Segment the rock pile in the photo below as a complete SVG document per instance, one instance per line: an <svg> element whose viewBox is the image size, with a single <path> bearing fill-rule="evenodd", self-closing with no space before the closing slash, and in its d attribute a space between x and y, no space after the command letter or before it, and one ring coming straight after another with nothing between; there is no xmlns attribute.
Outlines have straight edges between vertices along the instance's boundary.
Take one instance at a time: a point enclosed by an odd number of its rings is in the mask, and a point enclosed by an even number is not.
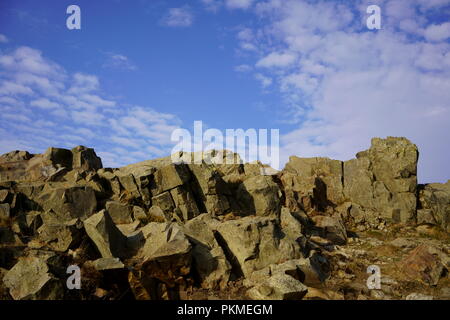
<svg viewBox="0 0 450 320"><path fill-rule="evenodd" d="M186 161L173 162L171 157L146 161L120 168L103 168L101 160L92 149L80 146L71 150L50 148L43 154L34 155L24 151L14 151L0 156L0 299L179 299L194 291L229 292L237 285L241 290L236 298L264 299L345 298L345 294L323 289L343 263L340 248L357 239L355 232L385 231L394 226L412 228L418 223L429 227L436 226L447 233L450 229L450 184L417 185L418 148L406 139L389 137L385 139L374 138L370 150L358 153L356 158L345 162L323 158L300 158L292 156L282 171L277 172L260 163L242 163L237 155L227 152L212 151L201 154L202 162ZM430 249L424 245L406 257L406 265L414 265L414 269L404 273L435 286L448 274L449 262L446 250ZM81 269L81 290L70 290L66 284L68 267L74 265ZM181 158L191 160L198 159L198 154L183 154ZM425 274L431 267L433 274Z"/></svg>

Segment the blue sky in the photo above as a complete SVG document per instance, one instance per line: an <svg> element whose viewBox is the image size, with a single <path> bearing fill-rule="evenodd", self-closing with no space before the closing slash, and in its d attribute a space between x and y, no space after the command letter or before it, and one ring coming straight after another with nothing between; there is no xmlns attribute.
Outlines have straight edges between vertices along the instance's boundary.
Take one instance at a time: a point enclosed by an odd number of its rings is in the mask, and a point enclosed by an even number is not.
<svg viewBox="0 0 450 320"><path fill-rule="evenodd" d="M281 159L285 161L289 155L329 157L344 160L352 158L356 152L370 147L370 137L406 136L420 147L419 179L423 182L450 180L449 120L450 115L450 0L365 0L351 1L256 0L126 1L49 1L3 0L0 4L0 153L18 149L41 153L50 145L69 148L81 144L95 148L106 166L117 166L170 154L173 144L170 140L171 131L179 127L191 129L195 120L202 120L205 126L220 129L277 128L281 135ZM368 30L366 7L372 4L380 5L382 15L382 30ZM74 3L81 8L81 30L68 30L66 8Z"/></svg>

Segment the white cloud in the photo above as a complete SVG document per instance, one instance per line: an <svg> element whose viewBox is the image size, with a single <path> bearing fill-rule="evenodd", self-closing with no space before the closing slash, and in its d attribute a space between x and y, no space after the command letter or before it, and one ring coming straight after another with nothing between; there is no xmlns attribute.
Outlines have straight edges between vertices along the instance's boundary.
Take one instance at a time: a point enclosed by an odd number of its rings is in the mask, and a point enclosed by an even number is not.
<svg viewBox="0 0 450 320"><path fill-rule="evenodd" d="M40 51L27 47L21 47L7 53L0 53L0 66L2 70L0 77L0 153L20 149L36 153L42 152L49 146L73 148L77 143L94 147L99 154L105 155L104 166L119 166L148 159L160 155L163 149L167 155L173 144L170 140L172 130L178 127L181 122L175 115L159 112L151 108L122 105L117 107L119 103L102 93L99 78L94 75L76 72L72 76L61 66L44 57ZM113 150L119 145L125 147L125 152L116 155Z"/></svg>
<svg viewBox="0 0 450 320"><path fill-rule="evenodd" d="M75 73L73 76L73 84L69 90L68 89L68 93L74 94L78 94L93 91L98 89L99 85L99 81L97 77L93 75L89 75L81 73Z"/></svg>
<svg viewBox="0 0 450 320"><path fill-rule="evenodd" d="M126 56L121 54L113 53L109 52L108 54L107 52L107 59L105 63L104 62L103 67L116 69L133 71L137 70L137 68L135 64Z"/></svg>
<svg viewBox="0 0 450 320"><path fill-rule="evenodd" d="M424 36L427 40L436 42L446 40L450 37L450 21L439 25L434 24L427 27L424 32Z"/></svg>
<svg viewBox="0 0 450 320"><path fill-rule="evenodd" d="M256 66L259 67L271 68L272 67L286 67L290 65L295 62L297 56L291 53L285 53L273 52L261 59L257 62Z"/></svg>
<svg viewBox="0 0 450 320"><path fill-rule="evenodd" d="M253 4L254 0L225 0L225 3L228 8L233 9L246 9L248 8Z"/></svg>
<svg viewBox="0 0 450 320"><path fill-rule="evenodd" d="M0 84L0 94L5 95L29 95L33 94L33 90L28 87L9 81L5 81Z"/></svg>
<svg viewBox="0 0 450 320"><path fill-rule="evenodd" d="M268 77L263 75L263 74L258 73L256 74L255 75L255 79L259 81L260 81L262 87L265 88L266 88L271 85L273 81L272 79Z"/></svg>
<svg viewBox="0 0 450 320"><path fill-rule="evenodd" d="M217 12L222 5L222 1L220 0L201 0L201 1L207 10L214 12Z"/></svg>
<svg viewBox="0 0 450 320"><path fill-rule="evenodd" d="M237 72L248 72L252 70L252 67L249 65L246 64L242 64L237 66L233 69Z"/></svg>
<svg viewBox="0 0 450 320"><path fill-rule="evenodd" d="M0 43L7 43L9 41L7 37L5 35L1 34L0 35Z"/></svg>
<svg viewBox="0 0 450 320"><path fill-rule="evenodd" d="M44 109L55 109L59 107L59 106L57 103L53 102L46 98L40 98L30 102L30 105Z"/></svg>
<svg viewBox="0 0 450 320"><path fill-rule="evenodd" d="M177 8L170 8L166 16L162 19L162 23L167 26L172 27L186 27L191 26L194 20L194 16L189 7L181 7Z"/></svg>
<svg viewBox="0 0 450 320"><path fill-rule="evenodd" d="M443 146L448 145L450 108L450 43L444 42L448 37L447 23L438 26L430 25L425 15L429 7L435 9L442 5L443 1L436 1L432 4L419 0L396 0L378 1L385 13L380 31L369 31L365 29L366 7L374 1L360 0L354 4L337 1L269 0L257 3L255 11L261 25L247 34L263 34L251 40L254 45L264 49L264 55L255 54L256 66L266 68L264 76L260 75L255 78L263 82L265 76L273 81L272 87L277 86L286 105L285 120L296 125L295 129L281 136L283 161L293 154L301 156L326 156L345 160L353 157L356 152L369 148L371 137L405 136L418 145L421 152L419 167L419 179L424 182L435 181L445 181L450 178L450 151ZM422 13L415 10L418 5ZM287 52L293 56L284 56Z"/></svg>

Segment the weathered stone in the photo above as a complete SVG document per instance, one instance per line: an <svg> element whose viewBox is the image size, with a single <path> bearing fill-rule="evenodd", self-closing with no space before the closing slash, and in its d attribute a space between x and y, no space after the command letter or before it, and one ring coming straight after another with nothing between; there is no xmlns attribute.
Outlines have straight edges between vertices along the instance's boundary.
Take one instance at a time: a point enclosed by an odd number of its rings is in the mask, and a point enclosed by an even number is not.
<svg viewBox="0 0 450 320"><path fill-rule="evenodd" d="M193 183L194 186L198 186L201 192L200 195L203 199L208 195L225 194L230 195L231 193L227 185L223 180L219 173L211 166L204 164L189 164L188 167L192 174L193 179L195 183Z"/></svg>
<svg viewBox="0 0 450 320"><path fill-rule="evenodd" d="M360 205L365 212L370 212L388 221L410 223L415 221L416 215L417 164L418 156L417 147L405 138L397 138L389 137L385 139L374 138L370 149L357 154L357 158L344 162L344 194L350 201Z"/></svg>
<svg viewBox="0 0 450 320"><path fill-rule="evenodd" d="M171 190L170 193L173 199L176 208L180 211L182 220L187 221L197 216L200 212L198 208L193 195L187 188L181 186Z"/></svg>
<svg viewBox="0 0 450 320"><path fill-rule="evenodd" d="M144 209L138 206L133 206L132 208L133 216L133 220L143 221L147 221L148 219L147 215Z"/></svg>
<svg viewBox="0 0 450 320"><path fill-rule="evenodd" d="M284 207L281 210L280 220L280 224L283 232L291 238L295 240L302 236L303 227L300 221L292 214L291 213L288 208Z"/></svg>
<svg viewBox="0 0 450 320"><path fill-rule="evenodd" d="M308 290L306 286L299 281L288 275L279 273L270 277L269 279L251 289L247 292L248 296L252 299L259 300L300 300L304 297Z"/></svg>
<svg viewBox="0 0 450 320"><path fill-rule="evenodd" d="M119 258L101 258L94 261L93 260L93 264L96 270L100 271L107 270L122 269L126 266L121 262Z"/></svg>
<svg viewBox="0 0 450 320"><path fill-rule="evenodd" d="M345 227L341 218L337 215L331 216L333 217L327 216L323 216L319 215L311 218L315 225L319 230L320 236L329 240L336 244L341 245L346 244L347 240L347 236Z"/></svg>
<svg viewBox="0 0 450 320"><path fill-rule="evenodd" d="M158 206L153 206L149 208L148 212L148 216L149 222L170 222L172 219L172 213L168 214L167 218L163 210Z"/></svg>
<svg viewBox="0 0 450 320"><path fill-rule="evenodd" d="M250 276L253 271L261 269L271 264L278 263L284 261L301 257L300 249L297 243L290 239L282 237L282 234L275 222L277 220L267 217L253 217L249 216L238 220L230 220L217 225L217 229L221 246L225 248L226 255L230 257L230 262L237 273L240 273L247 277Z"/></svg>
<svg viewBox="0 0 450 320"><path fill-rule="evenodd" d="M132 174L128 174L128 175L119 176L119 179L120 183L127 192L133 197L137 198L141 196L140 192L133 175Z"/></svg>
<svg viewBox="0 0 450 320"><path fill-rule="evenodd" d="M106 204L106 209L111 217L114 223L117 224L128 224L133 222L133 206L121 203L117 201L108 201Z"/></svg>
<svg viewBox="0 0 450 320"><path fill-rule="evenodd" d="M244 280L244 286L251 287L263 282L269 278L273 275L281 273L282 274L286 274L302 282L305 278L302 272L299 267L302 259L297 259L293 260L289 260L280 264L272 264L260 270L254 271L251 276Z"/></svg>
<svg viewBox="0 0 450 320"><path fill-rule="evenodd" d="M419 195L420 206L424 209L429 211L422 212L418 213L418 223L423 222L435 224L439 225L448 232L450 232L450 179L447 183L443 184L438 183L425 185L420 188ZM427 214L425 219L424 216L425 212ZM430 213L432 216L431 218Z"/></svg>
<svg viewBox="0 0 450 320"><path fill-rule="evenodd" d="M231 266L227 260L225 254L215 238L213 231L210 227L211 222L207 220L211 219L208 214L203 214L187 222L183 229L185 233L193 244L192 254L193 260L193 265L198 275L203 288L212 289L225 287L230 277L231 270Z"/></svg>
<svg viewBox="0 0 450 320"><path fill-rule="evenodd" d="M450 260L447 255L438 249L428 245L421 245L414 249L399 263L399 267L402 274L411 279L420 281L430 285L437 285L445 269L449 268L449 264Z"/></svg>
<svg viewBox="0 0 450 320"><path fill-rule="evenodd" d="M170 192L164 192L152 198L152 203L154 207L159 207L168 221L172 220L172 218L175 208L175 204L173 200Z"/></svg>
<svg viewBox="0 0 450 320"><path fill-rule="evenodd" d="M97 172L99 176L103 179L104 179L105 188L109 189L113 194L114 195L119 195L121 191L121 185L119 179L114 173L110 171L112 169L99 169Z"/></svg>
<svg viewBox="0 0 450 320"><path fill-rule="evenodd" d="M62 282L50 273L48 266L45 259L37 257L25 257L20 259L17 263L5 276L3 280L4 285L8 288L10 294L14 300L55 300L63 298L64 291Z"/></svg>
<svg viewBox="0 0 450 320"><path fill-rule="evenodd" d="M411 248L416 246L416 242L413 241L413 240L405 238L396 238L390 242L390 244L396 247L403 248Z"/></svg>
<svg viewBox="0 0 450 320"><path fill-rule="evenodd" d="M102 168L102 162L100 158L96 154L93 148L87 148L83 146L77 146L71 150L73 156L72 167L74 169L81 169L87 171L95 171Z"/></svg>
<svg viewBox="0 0 450 320"><path fill-rule="evenodd" d="M421 294L422 293L412 293L407 296L406 296L405 300L433 300L433 296Z"/></svg>
<svg viewBox="0 0 450 320"><path fill-rule="evenodd" d="M231 191L228 186L228 185L222 178L217 170L215 170L213 166L203 163L201 164L190 164L189 168L192 174L192 179L191 186L194 194L202 203L206 211L214 215L220 215L224 214L230 210L230 205L227 196L231 196ZM201 210L204 208L198 208Z"/></svg>
<svg viewBox="0 0 450 320"><path fill-rule="evenodd" d="M375 207L374 190L373 184L375 180L372 172L370 171L371 165L370 159L365 157L353 159L344 162L344 193L350 200L356 204L360 204L366 207L371 208Z"/></svg>
<svg viewBox="0 0 450 320"><path fill-rule="evenodd" d="M138 228L140 224L140 221L134 221L134 222L127 224L118 224L117 227L121 232L123 234L126 236L129 236L133 234Z"/></svg>
<svg viewBox="0 0 450 320"><path fill-rule="evenodd" d="M7 203L3 204L0 204L0 219L9 219L10 217L10 205Z"/></svg>
<svg viewBox="0 0 450 320"><path fill-rule="evenodd" d="M434 217L433 212L431 209L421 209L417 210L417 223L420 224L425 224L423 223L429 224L436 225L437 223Z"/></svg>
<svg viewBox="0 0 450 320"><path fill-rule="evenodd" d="M44 158L49 160L54 166L59 167L64 167L70 170L72 169L72 164L73 156L71 151L66 149L59 148L55 148L49 147L44 154Z"/></svg>
<svg viewBox="0 0 450 320"><path fill-rule="evenodd" d="M248 278L244 280L244 284L248 287L254 286L266 280L271 276L278 273L286 274L309 286L317 286L322 284L330 275L330 267L326 258L314 251L309 258L293 259L280 264L272 264L262 269L253 272Z"/></svg>
<svg viewBox="0 0 450 320"><path fill-rule="evenodd" d="M319 289L311 287L307 287L308 291L306 295L305 295L303 299L306 300L344 300L344 296L340 293L325 289Z"/></svg>
<svg viewBox="0 0 450 320"><path fill-rule="evenodd" d="M296 199L301 199L307 196L313 196L313 206L315 210L324 211L329 206L336 206L344 201L342 180L343 178L342 162L337 160L333 160L326 158L299 158L295 156L291 156L283 171L289 174L281 180L286 189L292 190L290 202L295 202ZM298 208L289 208L296 212L299 209L307 210L311 209L303 205Z"/></svg>
<svg viewBox="0 0 450 320"><path fill-rule="evenodd" d="M165 191L168 191L175 188L180 186L188 182L190 178L190 173L187 165L183 164L171 164L163 167L157 170L154 174L154 179L151 184L151 188L152 194L157 195Z"/></svg>
<svg viewBox="0 0 450 320"><path fill-rule="evenodd" d="M126 238L115 225L109 214L104 209L84 221L84 225L86 232L97 248L103 258L110 258L117 257L121 258L126 256Z"/></svg>
<svg viewBox="0 0 450 320"><path fill-rule="evenodd" d="M69 221L75 218L78 218L83 221L95 212L97 205L95 194L93 189L89 187L72 187L70 188L59 188L51 190L42 194L37 201L45 211L52 211L52 218L58 222Z"/></svg>
<svg viewBox="0 0 450 320"><path fill-rule="evenodd" d="M5 190L0 190L0 203L3 203L8 201L8 198L12 198L10 196L10 192L8 190L4 189Z"/></svg>
<svg viewBox="0 0 450 320"><path fill-rule="evenodd" d="M275 216L279 216L280 212L280 200L281 192L277 184L272 179L270 176L255 176L247 179L240 185L236 193L237 200L244 212L248 214L254 214L258 216L267 216L271 215Z"/></svg>
<svg viewBox="0 0 450 320"><path fill-rule="evenodd" d="M142 270L149 276L169 284L174 283L180 277L185 276L190 272L191 262L191 251L192 247L182 230L175 224L157 223L151 222L140 230L146 240L144 245L138 256L143 258Z"/></svg>
<svg viewBox="0 0 450 320"><path fill-rule="evenodd" d="M16 150L1 155L0 158L0 163L7 162L13 162L27 160L31 159L33 156L33 155L26 151L22 151Z"/></svg>
<svg viewBox="0 0 450 320"><path fill-rule="evenodd" d="M37 238L32 240L28 245L29 247L36 248L47 248L56 251L62 252L66 252L67 250L76 248L80 243L84 234L81 229L83 224L74 220L73 222L65 224L43 224L37 231Z"/></svg>
<svg viewBox="0 0 450 320"><path fill-rule="evenodd" d="M207 195L206 197L206 201L204 204L207 212L213 215L221 215L225 214L230 211L231 207L228 199L226 195L220 194L218 195Z"/></svg>

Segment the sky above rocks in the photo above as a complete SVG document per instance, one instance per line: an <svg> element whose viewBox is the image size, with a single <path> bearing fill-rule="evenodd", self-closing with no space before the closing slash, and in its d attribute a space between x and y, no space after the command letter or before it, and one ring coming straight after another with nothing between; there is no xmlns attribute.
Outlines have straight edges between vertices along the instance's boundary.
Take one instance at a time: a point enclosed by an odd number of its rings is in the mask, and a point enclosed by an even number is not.
<svg viewBox="0 0 450 320"><path fill-rule="evenodd" d="M229 129L279 129L282 164L291 154L303 157L322 156L343 160L353 158L355 153L368 148L372 137L405 136L418 145L420 151L419 182L446 182L450 177L450 0L321 1L281 0L254 1L250 0L134 1L49 1L1 0L0 5L0 153L18 149L41 153L49 146L71 148L80 144L95 148L105 166L119 166L143 160L169 155L173 147L170 137L173 130L180 127L191 130L195 120L201 120L206 128ZM66 8L75 3L81 8L81 30L68 30ZM381 8L381 30L369 30L366 25L368 6L374 4Z"/></svg>

